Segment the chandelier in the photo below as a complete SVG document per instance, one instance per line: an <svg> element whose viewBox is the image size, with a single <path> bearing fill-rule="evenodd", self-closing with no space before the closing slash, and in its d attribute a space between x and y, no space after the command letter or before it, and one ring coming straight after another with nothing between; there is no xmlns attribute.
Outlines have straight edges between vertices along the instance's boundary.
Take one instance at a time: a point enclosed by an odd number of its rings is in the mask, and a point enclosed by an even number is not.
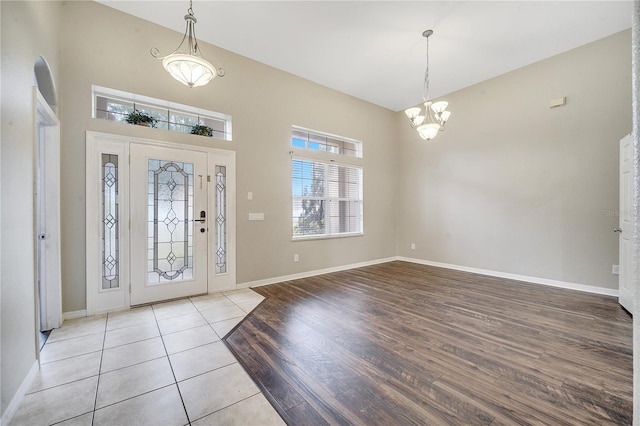
<svg viewBox="0 0 640 426"><path fill-rule="evenodd" d="M179 46L171 54L164 56L159 56L159 50L155 47L151 49L151 55L158 59L162 59L162 63L165 70L169 72L173 78L190 87L194 87L203 86L217 76L222 77L226 74L223 68L217 68L205 59L204 59L199 48L195 33L195 24L197 21L193 13L192 6L192 0L189 3L188 13L184 17L187 24L184 36ZM181 50L186 39L188 51L187 53Z"/></svg>
<svg viewBox="0 0 640 426"><path fill-rule="evenodd" d="M427 40L427 56L426 67L423 90L423 98L425 110L423 115L421 107L413 107L404 111L410 121L411 127L415 129L423 140L430 140L436 137L439 131L442 131L447 121L451 116L451 112L446 110L448 102L444 101L432 102L429 98L429 37L433 34L433 30L425 30L422 34Z"/></svg>

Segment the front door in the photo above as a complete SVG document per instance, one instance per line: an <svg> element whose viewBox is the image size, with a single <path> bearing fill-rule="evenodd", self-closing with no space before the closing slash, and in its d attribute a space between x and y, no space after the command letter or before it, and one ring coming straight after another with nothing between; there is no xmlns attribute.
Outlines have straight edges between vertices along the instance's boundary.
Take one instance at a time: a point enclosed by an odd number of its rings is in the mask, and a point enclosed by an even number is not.
<svg viewBox="0 0 640 426"><path fill-rule="evenodd" d="M207 153L132 143L130 147L130 222L131 276L131 306L199 294L207 293L208 260L207 255L208 244Z"/></svg>
<svg viewBox="0 0 640 426"><path fill-rule="evenodd" d="M124 309L130 306L207 293L235 290L235 152L93 132L87 132L86 171L86 231L87 315Z"/></svg>

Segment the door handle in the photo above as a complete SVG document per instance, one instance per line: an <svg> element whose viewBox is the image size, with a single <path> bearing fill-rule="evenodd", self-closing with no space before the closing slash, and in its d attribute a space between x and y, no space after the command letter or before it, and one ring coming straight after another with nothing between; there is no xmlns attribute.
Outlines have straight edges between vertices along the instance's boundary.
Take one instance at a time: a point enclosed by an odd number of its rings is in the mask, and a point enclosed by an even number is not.
<svg viewBox="0 0 640 426"><path fill-rule="evenodd" d="M200 218L198 219L194 219L194 222L206 223L206 212L203 210L202 210L199 215Z"/></svg>
<svg viewBox="0 0 640 426"><path fill-rule="evenodd" d="M622 233L622 229L618 227L616 228L614 228L613 231L614 232Z"/></svg>

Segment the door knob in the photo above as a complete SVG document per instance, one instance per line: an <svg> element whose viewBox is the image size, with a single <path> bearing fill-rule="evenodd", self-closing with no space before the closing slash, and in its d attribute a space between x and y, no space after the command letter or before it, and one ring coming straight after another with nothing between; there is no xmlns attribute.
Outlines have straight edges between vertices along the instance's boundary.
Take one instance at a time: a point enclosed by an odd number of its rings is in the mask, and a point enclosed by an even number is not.
<svg viewBox="0 0 640 426"><path fill-rule="evenodd" d="M614 228L613 231L615 232L622 233L622 229L618 227L619 228Z"/></svg>

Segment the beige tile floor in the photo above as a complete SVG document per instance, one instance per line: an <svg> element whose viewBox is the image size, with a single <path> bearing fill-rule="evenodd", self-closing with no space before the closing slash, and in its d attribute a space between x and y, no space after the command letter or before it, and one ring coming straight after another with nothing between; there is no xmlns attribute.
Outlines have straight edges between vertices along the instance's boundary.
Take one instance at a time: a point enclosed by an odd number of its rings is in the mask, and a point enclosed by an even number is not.
<svg viewBox="0 0 640 426"><path fill-rule="evenodd" d="M52 331L41 353L41 368L11 423L15 425L178 425L281 425L285 424L220 339L264 298L251 290L238 290L159 304L113 313L66 321L61 328Z"/></svg>

